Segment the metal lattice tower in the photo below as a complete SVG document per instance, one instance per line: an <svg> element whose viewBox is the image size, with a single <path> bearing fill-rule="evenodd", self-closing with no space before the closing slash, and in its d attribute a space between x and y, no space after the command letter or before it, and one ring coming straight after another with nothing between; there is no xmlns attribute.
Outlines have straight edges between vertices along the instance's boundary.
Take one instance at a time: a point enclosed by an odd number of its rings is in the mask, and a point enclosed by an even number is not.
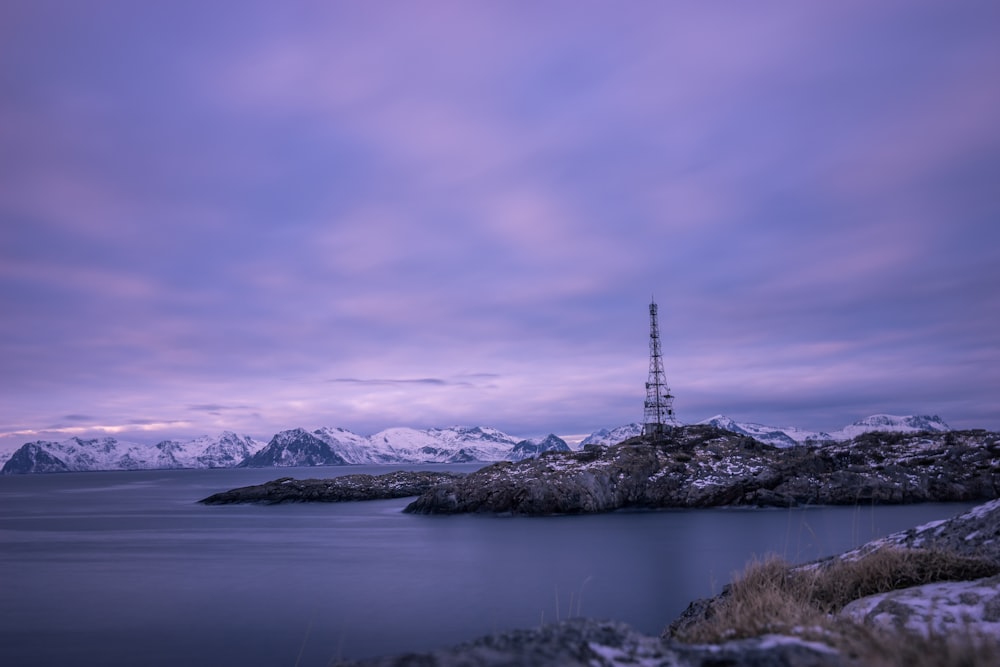
<svg viewBox="0 0 1000 667"><path fill-rule="evenodd" d="M664 435L667 427L674 422L672 403L673 397L667 385L661 356L657 304L652 300L649 307L650 319L650 352L649 375L646 385L646 392L643 434L647 436L659 437Z"/></svg>

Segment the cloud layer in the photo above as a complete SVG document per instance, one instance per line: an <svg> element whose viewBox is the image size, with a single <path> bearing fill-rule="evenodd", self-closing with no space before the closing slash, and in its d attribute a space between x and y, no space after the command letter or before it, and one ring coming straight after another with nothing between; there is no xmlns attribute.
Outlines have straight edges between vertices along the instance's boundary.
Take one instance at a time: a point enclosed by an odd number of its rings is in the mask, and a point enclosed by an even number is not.
<svg viewBox="0 0 1000 667"><path fill-rule="evenodd" d="M282 427L336 425L366 433L393 425L489 424L517 434L578 433L642 419L650 294L659 301L666 367L680 417L692 422L721 411L741 419L828 430L873 412L938 413L954 426L1000 429L997 314L1000 310L1000 76L1000 9L991 2L730 4L701 7L659 3L397 3L389 7L350 3L100 3L12 2L0 9L0 431L17 443L54 429L147 428L138 437L235 430L266 436Z"/></svg>

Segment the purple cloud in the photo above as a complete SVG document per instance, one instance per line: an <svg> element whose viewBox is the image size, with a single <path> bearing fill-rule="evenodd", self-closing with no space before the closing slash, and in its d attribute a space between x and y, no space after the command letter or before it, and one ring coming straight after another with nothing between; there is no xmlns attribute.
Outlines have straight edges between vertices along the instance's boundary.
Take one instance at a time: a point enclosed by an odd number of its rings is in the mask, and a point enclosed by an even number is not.
<svg viewBox="0 0 1000 667"><path fill-rule="evenodd" d="M970 1L942 6L931 2L683 7L651 2L619 7L556 2L539 5L428 4L386 12L365 6L322 3L150 6L121 3L47 11L36 3L6 5L0 12L0 308L0 431L17 434L86 414L94 425L118 428L150 414L165 432L136 432L141 439L232 428L264 437L283 427L337 425L369 432L392 425L490 424L518 434L579 433L640 419L647 359L645 305L652 292L660 303L667 371L681 418L692 422L721 411L743 419L827 430L872 412L936 412L954 426L1000 428L993 400L999 391L994 313L998 311L1000 132L998 8Z"/></svg>

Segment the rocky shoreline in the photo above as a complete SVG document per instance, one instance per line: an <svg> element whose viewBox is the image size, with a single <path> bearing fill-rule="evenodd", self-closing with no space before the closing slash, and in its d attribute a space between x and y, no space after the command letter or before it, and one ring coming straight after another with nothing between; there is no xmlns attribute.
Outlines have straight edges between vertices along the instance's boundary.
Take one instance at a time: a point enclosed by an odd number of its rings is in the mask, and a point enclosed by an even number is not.
<svg viewBox="0 0 1000 667"><path fill-rule="evenodd" d="M198 502L210 505L244 503L273 504L291 502L344 502L389 499L418 496L434 486L455 481L461 476L454 473L426 471L397 471L381 475L356 474L327 479L315 479L297 480L290 477L281 478L258 485L237 488L214 494Z"/></svg>
<svg viewBox="0 0 1000 667"><path fill-rule="evenodd" d="M689 426L673 429L667 437L654 443L637 437L611 447L589 446L577 452L548 452L520 462L500 462L430 489L403 510L409 513L426 514L483 513L523 515L583 514L631 508L698 508L724 506L786 507L800 505L876 504L989 500L1000 496L1000 434L983 431L956 431L944 433L867 433L848 442L780 449L712 426Z"/></svg>

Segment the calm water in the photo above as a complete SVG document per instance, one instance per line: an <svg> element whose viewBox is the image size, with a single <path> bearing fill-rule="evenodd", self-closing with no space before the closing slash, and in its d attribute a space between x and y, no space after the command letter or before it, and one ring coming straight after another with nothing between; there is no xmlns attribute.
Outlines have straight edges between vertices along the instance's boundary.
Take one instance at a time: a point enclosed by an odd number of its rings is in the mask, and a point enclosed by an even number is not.
<svg viewBox="0 0 1000 667"><path fill-rule="evenodd" d="M194 501L217 491L289 475L302 478L362 472L386 472L394 468L354 467L280 470L206 470L94 473L0 477L0 661L11 666L85 664L118 665L327 665L334 660L446 646L497 630L533 626L573 615L620 619L655 635L694 598L715 593L751 556L775 552L797 562L836 553L884 534L964 511L968 504L786 510L718 510L623 513L583 517L501 518L478 516L426 517L401 514L407 500L338 504L205 507ZM442 466L452 470L473 470L474 466Z"/></svg>

